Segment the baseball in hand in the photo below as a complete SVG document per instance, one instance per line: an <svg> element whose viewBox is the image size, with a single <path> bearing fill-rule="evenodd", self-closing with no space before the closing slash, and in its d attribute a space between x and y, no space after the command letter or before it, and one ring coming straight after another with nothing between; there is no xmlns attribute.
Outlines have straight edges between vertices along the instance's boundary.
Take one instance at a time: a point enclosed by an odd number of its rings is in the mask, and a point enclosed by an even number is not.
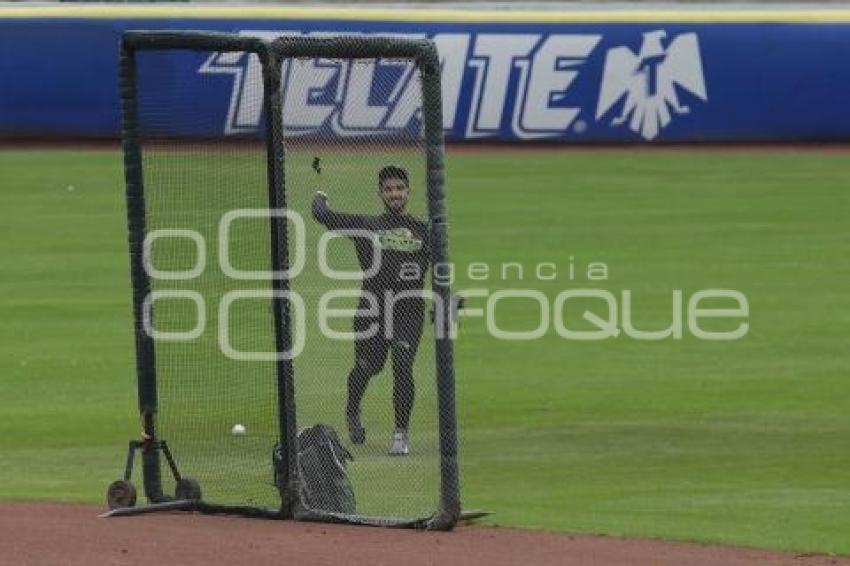
<svg viewBox="0 0 850 566"><path fill-rule="evenodd" d="M245 426L241 424L234 424L231 430L232 435L237 436L242 436L246 434L247 430Z"/></svg>

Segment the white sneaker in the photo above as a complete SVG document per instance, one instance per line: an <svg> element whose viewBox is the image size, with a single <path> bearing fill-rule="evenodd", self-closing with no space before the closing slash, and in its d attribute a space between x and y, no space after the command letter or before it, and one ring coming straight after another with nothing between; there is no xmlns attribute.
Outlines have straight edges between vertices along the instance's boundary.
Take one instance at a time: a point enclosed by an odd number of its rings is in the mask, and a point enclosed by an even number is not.
<svg viewBox="0 0 850 566"><path fill-rule="evenodd" d="M393 456L404 456L409 454L408 434L406 430L397 428L393 435L389 454Z"/></svg>

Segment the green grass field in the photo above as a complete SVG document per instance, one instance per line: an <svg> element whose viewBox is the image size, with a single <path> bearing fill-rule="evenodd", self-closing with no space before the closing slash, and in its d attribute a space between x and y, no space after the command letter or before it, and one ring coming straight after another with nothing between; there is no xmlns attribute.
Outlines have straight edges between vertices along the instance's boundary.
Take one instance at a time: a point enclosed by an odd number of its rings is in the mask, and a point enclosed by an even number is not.
<svg viewBox="0 0 850 566"><path fill-rule="evenodd" d="M449 160L451 250L458 269L456 288L533 288L552 298L564 289L590 287L632 292L634 326L654 330L670 325L672 290L681 289L686 299L699 289L739 289L749 301L749 334L735 342L697 340L686 329L683 339L646 342L623 336L594 343L562 339L552 329L541 339L524 342L499 341L488 335L483 319L467 319L457 346L464 507L493 510L493 523L561 530L706 541L799 550L850 553L850 345L846 334L850 326L850 227L850 160L839 154L720 151L615 151L453 153ZM101 503L105 486L120 474L127 439L138 435L122 169L118 151L3 151L0 159L0 499L44 499ZM526 301L501 304L497 323L506 329L533 329L539 317ZM472 262L486 262L492 271L486 281L470 281L465 267ZM538 281L533 272L537 262L555 262L557 279ZM588 281L585 272L591 262L604 262L609 269L606 281ZM506 282L498 274L504 261L524 265L523 281L512 270ZM733 328L738 322L715 321L709 328Z"/></svg>

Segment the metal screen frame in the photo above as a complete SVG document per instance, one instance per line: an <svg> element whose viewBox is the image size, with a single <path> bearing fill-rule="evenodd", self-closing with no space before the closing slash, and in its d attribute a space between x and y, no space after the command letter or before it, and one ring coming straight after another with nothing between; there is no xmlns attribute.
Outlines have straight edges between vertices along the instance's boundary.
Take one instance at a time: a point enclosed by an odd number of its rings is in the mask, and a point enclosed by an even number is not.
<svg viewBox="0 0 850 566"><path fill-rule="evenodd" d="M426 154L428 215L430 221L432 289L445 306L453 304L449 283L436 275L434 266L449 263L445 194L444 145L442 125L441 68L436 46L431 40L373 36L305 37L281 37L272 41L223 33L197 32L128 31L123 34L119 64L123 150L124 156L139 407L145 437L156 440L157 384L154 341L143 328L143 303L150 291L150 281L142 260L146 225L144 185L138 114L135 52L142 50L183 50L254 53L260 60L263 71L269 208L286 209L285 148L283 136L281 65L286 58L311 57L344 59L383 58L409 59L418 68L422 82L422 119ZM278 422L284 465L280 481L281 505L278 514L263 513L261 509L196 503L192 509L211 512L229 512L285 518L391 526L404 526L443 530L452 529L461 515L460 507L452 327L452 307L437 310L435 342L440 464L440 504L431 517L402 520L321 512L307 509L298 499L295 392L292 360L277 361ZM286 219L270 216L270 246L272 271L283 271L289 267ZM154 504L169 500L162 491L159 454L154 450L143 451L144 494ZM288 351L291 344L289 302L272 299L278 352ZM274 291L288 291L288 280L273 277L271 284Z"/></svg>

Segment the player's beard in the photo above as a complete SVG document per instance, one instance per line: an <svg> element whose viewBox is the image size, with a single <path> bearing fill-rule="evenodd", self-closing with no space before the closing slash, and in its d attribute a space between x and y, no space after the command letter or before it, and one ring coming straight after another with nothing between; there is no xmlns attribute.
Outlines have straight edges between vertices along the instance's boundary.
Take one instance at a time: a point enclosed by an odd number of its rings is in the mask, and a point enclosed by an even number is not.
<svg viewBox="0 0 850 566"><path fill-rule="evenodd" d="M406 210L407 200L406 198L400 197L401 198L389 199L384 201L385 207L389 213L400 215L404 214Z"/></svg>

